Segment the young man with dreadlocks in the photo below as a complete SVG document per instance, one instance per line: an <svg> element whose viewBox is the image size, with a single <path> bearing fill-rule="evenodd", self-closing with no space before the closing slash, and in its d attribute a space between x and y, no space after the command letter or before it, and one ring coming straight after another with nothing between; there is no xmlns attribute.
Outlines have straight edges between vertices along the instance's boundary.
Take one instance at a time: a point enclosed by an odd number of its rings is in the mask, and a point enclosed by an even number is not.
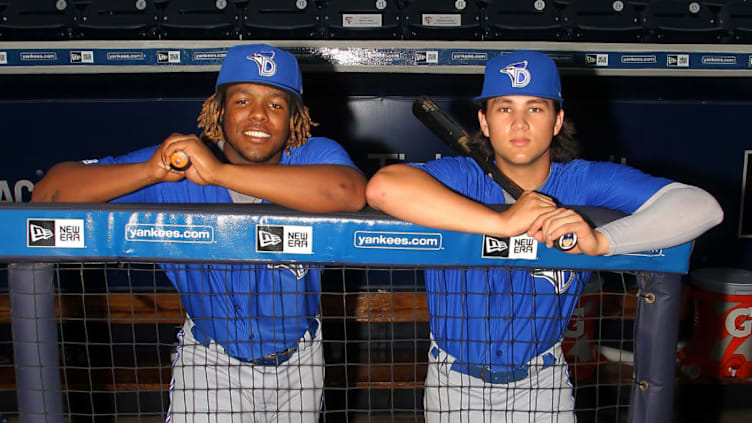
<svg viewBox="0 0 752 423"><path fill-rule="evenodd" d="M359 211L365 204L365 179L341 146L329 138L311 137L309 112L302 102L302 77L294 55L268 45L241 45L229 49L218 76L215 94L206 100L198 120L204 131L202 139L194 135L173 134L158 145L127 154L84 163L66 162L55 165L35 187L32 200L48 202L272 203L307 212ZM179 337L170 390L171 405L167 420L192 422L275 421L317 422L322 399L324 370L320 323L318 319L320 278L319 269L304 266L238 265L162 265L171 281L176 286L188 316ZM187 156L191 165L183 170L171 169L171 156L181 152Z"/></svg>
<svg viewBox="0 0 752 423"><path fill-rule="evenodd" d="M477 115L481 134L475 141L483 145L490 161L526 191L516 201L505 192L469 157L448 157L422 164L385 166L371 178L366 191L369 204L399 218L429 227L502 237L526 235L550 247L560 237L574 232L578 241L571 254L610 255L670 247L693 239L722 220L723 213L715 199L704 190L662 178L654 177L624 165L576 159L577 145L570 125L564 119L560 79L554 62L543 53L523 51L493 57L487 64ZM571 422L575 420L572 391L560 343L589 273L568 271L528 271L496 267L487 269L429 269L425 271L432 341L428 356L429 363L424 400L426 422ZM554 197L563 204L602 207L620 210L631 215L593 229L578 212L557 206ZM514 203L500 213L486 205Z"/></svg>

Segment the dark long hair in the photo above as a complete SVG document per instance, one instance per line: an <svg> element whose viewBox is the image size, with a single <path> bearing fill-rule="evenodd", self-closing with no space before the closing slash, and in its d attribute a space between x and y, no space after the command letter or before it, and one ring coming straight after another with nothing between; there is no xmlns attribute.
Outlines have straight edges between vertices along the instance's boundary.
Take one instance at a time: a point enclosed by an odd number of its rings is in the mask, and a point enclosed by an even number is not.
<svg viewBox="0 0 752 423"><path fill-rule="evenodd" d="M551 161L565 163L580 157L581 153L581 145L579 141L576 137L576 132L574 124L565 117L564 121L559 133L553 137L550 148L550 153ZM479 130L471 136L470 144L471 148L476 149L489 161L494 161L494 152L489 138ZM481 105L484 115L487 111L488 100L484 100ZM560 103L554 101L554 110L557 114L561 109Z"/></svg>

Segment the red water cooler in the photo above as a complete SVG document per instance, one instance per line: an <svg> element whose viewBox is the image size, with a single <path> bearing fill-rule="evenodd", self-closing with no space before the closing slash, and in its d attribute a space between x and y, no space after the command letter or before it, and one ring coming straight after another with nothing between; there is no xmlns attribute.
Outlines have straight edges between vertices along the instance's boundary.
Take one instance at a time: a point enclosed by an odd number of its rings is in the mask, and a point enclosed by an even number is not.
<svg viewBox="0 0 752 423"><path fill-rule="evenodd" d="M691 272L691 284L688 294L694 308L694 324L690 341L686 348L679 352L679 359L683 366L696 366L704 376L720 379L727 378L747 378L752 376L752 313L752 272L747 270L726 268L706 268Z"/></svg>

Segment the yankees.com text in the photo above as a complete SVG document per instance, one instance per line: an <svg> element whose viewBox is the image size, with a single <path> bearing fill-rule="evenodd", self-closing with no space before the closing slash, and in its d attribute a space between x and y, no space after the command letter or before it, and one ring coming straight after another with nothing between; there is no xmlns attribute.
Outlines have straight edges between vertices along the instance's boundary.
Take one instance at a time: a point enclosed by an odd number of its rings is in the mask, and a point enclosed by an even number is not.
<svg viewBox="0 0 752 423"><path fill-rule="evenodd" d="M356 231L354 241L356 247L361 248L383 248L387 249L391 248L402 249L424 249L437 250L442 248L442 239L440 234L428 233L409 233L389 232L367 231Z"/></svg>
<svg viewBox="0 0 752 423"><path fill-rule="evenodd" d="M197 242L201 243L213 241L213 228L206 226L174 225L126 224L126 240L131 241L150 241L173 242Z"/></svg>

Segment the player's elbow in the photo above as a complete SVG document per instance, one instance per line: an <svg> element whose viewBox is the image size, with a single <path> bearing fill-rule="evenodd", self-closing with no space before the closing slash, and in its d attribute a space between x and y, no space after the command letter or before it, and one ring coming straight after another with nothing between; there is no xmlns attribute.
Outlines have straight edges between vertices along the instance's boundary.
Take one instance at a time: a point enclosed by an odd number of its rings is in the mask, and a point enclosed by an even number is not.
<svg viewBox="0 0 752 423"><path fill-rule="evenodd" d="M50 203L51 202L58 202L58 190L49 183L45 178L36 183L31 193L31 197L30 201L39 203L44 202Z"/></svg>
<svg viewBox="0 0 752 423"><path fill-rule="evenodd" d="M353 171L334 183L327 185L324 189L323 196L327 199L327 203L334 206L333 210L327 211L338 211L355 212L363 209L366 203L365 196L366 180L362 173L358 171Z"/></svg>
<svg viewBox="0 0 752 423"><path fill-rule="evenodd" d="M342 197L344 211L353 212L362 210L365 206L366 203L365 194L366 185L365 179L354 181L352 180L339 186Z"/></svg>
<svg viewBox="0 0 752 423"><path fill-rule="evenodd" d="M69 198L71 193L82 192L77 183L77 177L69 177L71 170L84 165L74 162L61 162L54 165L48 170L43 178L35 184L31 194L30 202L71 202L75 199Z"/></svg>
<svg viewBox="0 0 752 423"><path fill-rule="evenodd" d="M31 196L30 202L34 202L38 203L43 202L53 202L52 197L49 193L44 192L40 191L38 187L35 186L34 190L32 191Z"/></svg>
<svg viewBox="0 0 752 423"><path fill-rule="evenodd" d="M388 205L390 200L391 200L390 195L393 191L394 186L392 182L394 175L392 175L389 168L385 168L375 173L369 181L366 187L365 195L367 203L371 207L382 211Z"/></svg>
<svg viewBox="0 0 752 423"><path fill-rule="evenodd" d="M706 213L707 217L707 230L719 224L723 221L724 217L724 212L721 206L715 198L714 196L706 192L706 198L703 203L707 211Z"/></svg>

